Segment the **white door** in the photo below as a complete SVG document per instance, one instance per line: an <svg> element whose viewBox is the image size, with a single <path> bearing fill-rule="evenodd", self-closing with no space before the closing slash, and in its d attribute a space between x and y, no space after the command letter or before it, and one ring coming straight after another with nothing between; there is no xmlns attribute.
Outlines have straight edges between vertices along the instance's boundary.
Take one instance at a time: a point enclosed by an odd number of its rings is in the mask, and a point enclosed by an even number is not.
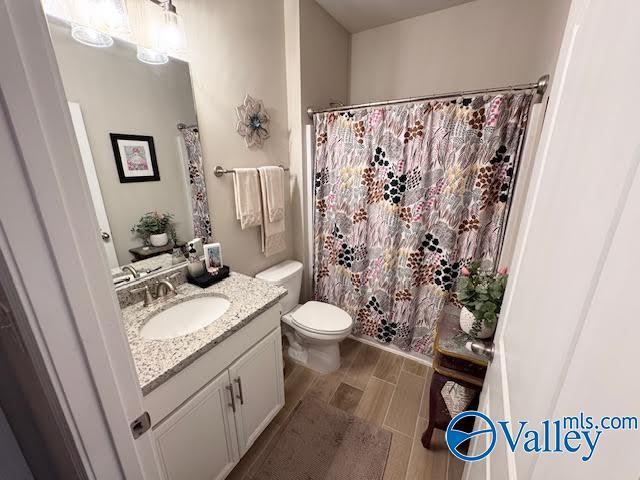
<svg viewBox="0 0 640 480"><path fill-rule="evenodd" d="M0 0L0 88L3 100L0 106L0 145L2 169L0 176L0 251L5 264L0 270L0 280L10 297L18 328L29 334L28 352L37 351L39 373L52 387L47 389L64 418L59 423L72 436L87 478L156 480L159 475L150 431L134 439L130 424L144 412L141 392L116 297L98 235L98 228L63 88L40 0Z"/></svg>
<svg viewBox="0 0 640 480"><path fill-rule="evenodd" d="M629 106L640 80L640 57L636 48L640 43L640 3L635 0L612 2L573 0L551 93L551 102L537 157L496 339L496 355L488 370L480 408L494 420L508 420L512 426L522 420L539 426L542 419L554 418L573 356L581 336L608 248L638 162L640 136L635 109ZM575 468L575 476L545 476L536 465L550 462L549 453L525 453L521 445L513 454L499 434L496 449L483 460L468 465L465 478L505 480L548 478L592 478L589 463ZM471 445L474 453L483 450L489 434ZM585 411L593 404L593 398L583 393L580 399ZM615 409L623 404L621 399L608 405L613 414L624 414ZM625 373L611 368L608 375L621 377ZM597 322L608 322L607 317L600 317ZM597 396L595 383L590 390Z"/></svg>
<svg viewBox="0 0 640 480"><path fill-rule="evenodd" d="M228 369L236 398L236 411L235 416L241 457L245 453L282 407L284 402L282 348L281 341L281 330L278 328L240 358Z"/></svg>
<svg viewBox="0 0 640 480"><path fill-rule="evenodd" d="M225 478L239 460L231 399L232 393L229 380L228 372L224 371L215 380L159 425L154 431L159 461L165 480L215 480Z"/></svg>
<svg viewBox="0 0 640 480"><path fill-rule="evenodd" d="M92 200L105 250L110 268L118 267L119 263L116 254L108 218L104 204L102 195L97 175L81 109L79 104L74 102L68 102L69 107L74 130L77 138L80 152L91 195Z"/></svg>

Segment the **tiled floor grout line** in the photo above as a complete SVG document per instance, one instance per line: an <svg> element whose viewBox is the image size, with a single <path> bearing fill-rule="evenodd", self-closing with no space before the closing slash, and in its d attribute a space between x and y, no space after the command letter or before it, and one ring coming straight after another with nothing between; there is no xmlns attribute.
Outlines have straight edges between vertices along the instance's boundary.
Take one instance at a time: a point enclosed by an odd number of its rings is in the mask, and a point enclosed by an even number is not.
<svg viewBox="0 0 640 480"><path fill-rule="evenodd" d="M394 386L394 389L397 384L383 379L372 374L370 378L375 378L375 379L380 381Z"/></svg>
<svg viewBox="0 0 640 480"><path fill-rule="evenodd" d="M387 430L400 435L408 439L413 440L413 438L407 435L406 434L386 425L382 425L382 427L380 427L384 430Z"/></svg>
<svg viewBox="0 0 640 480"><path fill-rule="evenodd" d="M376 379L384 382L384 380L378 379L380 378L374 376L374 373L382 359L382 356L379 356L373 369L372 373L367 380L367 382L363 390L363 396L365 391L366 392L367 388L368 388L372 378L376 378ZM362 400L362 397L361 397L356 408L360 405L360 401ZM384 424L384 420L386 420L386 411L385 413L385 419L383 419L383 426ZM391 382L387 382L385 383L389 383ZM387 406L387 410L388 412L388 408ZM395 391L395 386L394 389Z"/></svg>
<svg viewBox="0 0 640 480"><path fill-rule="evenodd" d="M342 382L338 384L338 385L329 398L326 403L328 403L329 405L333 404L331 403L337 393L338 390L340 385Z"/></svg>
<svg viewBox="0 0 640 480"><path fill-rule="evenodd" d="M388 416L389 411L396 393L397 391L397 385L398 384L394 385L393 391L386 410L384 418L382 424L383 427L386 427L386 423ZM389 428L393 431L395 431L395 429L391 428ZM397 432L400 433L402 432Z"/></svg>
<svg viewBox="0 0 640 480"><path fill-rule="evenodd" d="M361 347L359 347L358 350L352 360L350 364L348 369L344 372L344 374L343 378L346 378L351 370L357 359L363 352L364 349Z"/></svg>
<svg viewBox="0 0 640 480"><path fill-rule="evenodd" d="M342 372L344 373L341 373L338 380L339 380L336 384L335 388L332 393L330 399L334 397L337 392L338 389L343 382L344 379L346 375L346 372Z"/></svg>
<svg viewBox="0 0 640 480"><path fill-rule="evenodd" d="M416 446L416 435L420 421L420 406L419 408L414 427L414 431L411 443L411 447L405 480L413 480L408 478L409 468L411 464L414 453ZM421 389L421 396L420 405L421 406L424 395L424 383ZM417 448L423 448L420 442L420 446ZM426 382L426 376L423 381ZM406 372L409 373L411 372Z"/></svg>
<svg viewBox="0 0 640 480"><path fill-rule="evenodd" d="M260 460L262 455L266 450L269 446L275 437L275 435L273 439L272 437L257 454L253 461L248 466L246 471L241 480L251 480L251 476L249 472L251 472L253 468L256 464L258 460ZM282 427L277 427L280 428Z"/></svg>
<svg viewBox="0 0 640 480"><path fill-rule="evenodd" d="M426 379L426 376L422 376L406 370L402 370L401 368L401 372L403 372L409 375L411 375L418 378L422 379Z"/></svg>

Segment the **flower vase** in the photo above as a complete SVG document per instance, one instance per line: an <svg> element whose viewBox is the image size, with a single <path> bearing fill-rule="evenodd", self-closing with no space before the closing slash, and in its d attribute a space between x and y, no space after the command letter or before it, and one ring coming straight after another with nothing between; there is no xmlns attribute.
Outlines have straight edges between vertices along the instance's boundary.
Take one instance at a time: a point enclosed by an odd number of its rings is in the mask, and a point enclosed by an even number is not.
<svg viewBox="0 0 640 480"><path fill-rule="evenodd" d="M473 313L465 307L463 307L460 314L460 326L463 331L469 335L479 339L485 339L490 337L494 334L496 326L490 327L486 326L485 322L482 322L480 330L476 333L472 333L473 326L476 319Z"/></svg>

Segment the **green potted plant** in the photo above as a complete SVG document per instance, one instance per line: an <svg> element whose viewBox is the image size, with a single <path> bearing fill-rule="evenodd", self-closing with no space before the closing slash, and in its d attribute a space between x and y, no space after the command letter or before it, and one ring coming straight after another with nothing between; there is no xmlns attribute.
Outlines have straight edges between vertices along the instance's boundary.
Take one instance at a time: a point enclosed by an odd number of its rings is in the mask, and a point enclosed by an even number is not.
<svg viewBox="0 0 640 480"><path fill-rule="evenodd" d="M463 331L473 337L481 339L489 338L494 334L503 299L508 277L507 268L503 267L495 273L481 269L480 262L476 260L469 268L463 267L461 271L462 275L458 282L458 299L463 306L460 316L460 324Z"/></svg>
<svg viewBox="0 0 640 480"><path fill-rule="evenodd" d="M169 213L160 214L157 212L149 212L144 214L136 224L131 228L131 232L135 234L143 240L145 246L151 245L157 247L167 245L169 238L175 243L175 230L173 222L174 215Z"/></svg>

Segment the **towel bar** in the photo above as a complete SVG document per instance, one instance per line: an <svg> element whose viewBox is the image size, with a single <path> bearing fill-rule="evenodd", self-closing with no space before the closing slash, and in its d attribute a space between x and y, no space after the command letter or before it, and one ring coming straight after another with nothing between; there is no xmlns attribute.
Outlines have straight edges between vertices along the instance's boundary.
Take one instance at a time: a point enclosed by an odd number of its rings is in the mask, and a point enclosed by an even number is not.
<svg viewBox="0 0 640 480"><path fill-rule="evenodd" d="M225 174L233 173L233 170L224 169L222 166L216 166L214 170L214 175L217 177L221 177ZM281 165L277 165L285 171L290 171L289 167L285 167Z"/></svg>

